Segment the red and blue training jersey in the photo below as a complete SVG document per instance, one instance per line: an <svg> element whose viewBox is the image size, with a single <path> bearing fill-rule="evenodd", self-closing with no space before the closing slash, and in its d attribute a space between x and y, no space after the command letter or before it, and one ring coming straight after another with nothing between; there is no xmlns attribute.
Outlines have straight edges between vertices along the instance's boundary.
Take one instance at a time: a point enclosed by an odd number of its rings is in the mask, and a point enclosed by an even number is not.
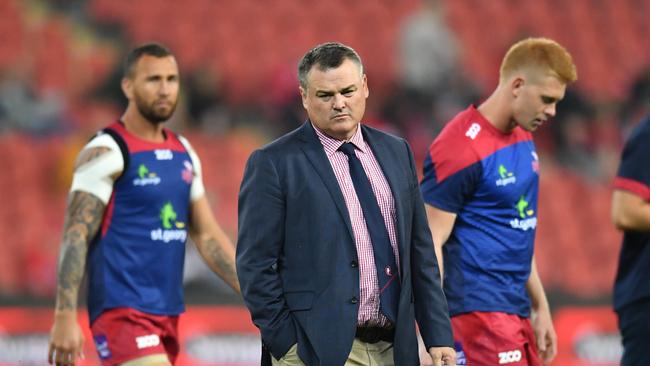
<svg viewBox="0 0 650 366"><path fill-rule="evenodd" d="M474 106L470 106L449 122L433 142L425 159L421 190L426 203L444 211L457 214L455 224L448 240L443 247L444 269L444 289L448 302L451 315L477 311L501 312L528 316L530 309L530 300L526 291L526 283L530 274L536 226L539 177L539 163L531 133L517 127L510 133L501 132L480 114Z"/></svg>
<svg viewBox="0 0 650 366"><path fill-rule="evenodd" d="M650 233L641 231L626 230L624 234L615 283L613 300L615 310L619 310L627 305L642 299L650 298ZM633 130L624 147L618 173L614 183L615 189L629 192L638 196L646 202L650 201L650 118L648 118Z"/></svg>
<svg viewBox="0 0 650 366"><path fill-rule="evenodd" d="M190 201L190 189L194 176L192 160L185 147L174 133L165 129L166 140L161 143L148 142L129 133L121 123L114 123L109 127L121 137L125 144L128 155L125 160L125 168L121 176L115 182L99 233L90 246L88 256L89 289L88 294L88 305L91 322L107 309L122 307L132 308L148 313L162 315L175 315L184 311L182 282L185 245L188 234L188 216Z"/></svg>

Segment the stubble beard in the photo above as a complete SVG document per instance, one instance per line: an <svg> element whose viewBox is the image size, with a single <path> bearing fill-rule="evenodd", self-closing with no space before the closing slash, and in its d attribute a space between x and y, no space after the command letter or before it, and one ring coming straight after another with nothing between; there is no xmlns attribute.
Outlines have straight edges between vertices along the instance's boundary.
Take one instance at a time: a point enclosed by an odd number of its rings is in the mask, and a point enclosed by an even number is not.
<svg viewBox="0 0 650 366"><path fill-rule="evenodd" d="M135 99L137 108L139 112L145 119L154 124L158 124L163 123L169 120L173 114L175 110L177 105L177 101L172 103L168 113L161 112L157 112L153 106L148 105L140 98L137 95Z"/></svg>

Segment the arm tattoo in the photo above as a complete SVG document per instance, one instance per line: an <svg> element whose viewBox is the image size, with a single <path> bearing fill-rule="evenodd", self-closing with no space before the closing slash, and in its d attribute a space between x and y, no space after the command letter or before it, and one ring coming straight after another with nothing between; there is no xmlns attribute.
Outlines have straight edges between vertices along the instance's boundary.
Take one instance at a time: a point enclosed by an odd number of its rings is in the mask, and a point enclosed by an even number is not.
<svg viewBox="0 0 650 366"><path fill-rule="evenodd" d="M205 242L204 248L206 248L205 259L209 262L210 266L215 272L219 274L222 279L235 290L239 291L239 284L235 266L234 257L226 251L224 249L215 238L208 238Z"/></svg>
<svg viewBox="0 0 650 366"><path fill-rule="evenodd" d="M78 291L85 271L86 257L89 243L96 235L103 217L105 206L103 202L93 195L85 192L77 191L71 193L65 218L63 241L61 247L59 258L57 298L56 310L72 310L76 309L78 298Z"/></svg>
<svg viewBox="0 0 650 366"><path fill-rule="evenodd" d="M94 160L100 156L112 150L107 147L95 147L93 148L89 148L82 150L76 160L74 169L77 170L82 166L87 163Z"/></svg>

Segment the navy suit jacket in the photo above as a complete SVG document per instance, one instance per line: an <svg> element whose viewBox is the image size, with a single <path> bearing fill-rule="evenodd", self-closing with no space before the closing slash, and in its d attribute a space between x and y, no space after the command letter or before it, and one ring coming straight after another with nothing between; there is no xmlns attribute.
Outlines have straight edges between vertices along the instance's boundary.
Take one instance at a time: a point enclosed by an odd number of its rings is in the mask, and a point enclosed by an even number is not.
<svg viewBox="0 0 650 366"><path fill-rule="evenodd" d="M244 299L254 322L261 332L264 353L269 352L279 360L293 344L297 343L299 356L306 365L343 365L350 352L356 329L360 293L358 259L349 215L344 198L324 149L311 124L308 120L301 127L254 152L248 160L239 195L239 230L237 252L237 270ZM397 365L419 365L415 323L416 318L426 346L454 346L446 300L441 289L435 253L419 188L413 156L406 141L360 124L364 136L379 163L390 186L395 202L401 281L401 289L397 319L395 325L394 358Z"/></svg>

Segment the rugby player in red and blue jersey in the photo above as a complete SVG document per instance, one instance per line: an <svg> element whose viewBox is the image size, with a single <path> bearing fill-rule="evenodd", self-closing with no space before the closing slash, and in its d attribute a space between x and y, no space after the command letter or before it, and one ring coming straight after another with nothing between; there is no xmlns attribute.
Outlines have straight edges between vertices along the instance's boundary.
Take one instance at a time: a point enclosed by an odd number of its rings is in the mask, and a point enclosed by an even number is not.
<svg viewBox="0 0 650 366"><path fill-rule="evenodd" d="M624 351L621 366L650 365L650 198L650 165L648 161L650 154L650 115L632 132L624 147L618 173L614 183L614 191L612 197L612 220L616 227L624 232L613 296L614 309L618 316L618 323L621 334Z"/></svg>
<svg viewBox="0 0 650 366"><path fill-rule="evenodd" d="M54 325L51 331L48 361L57 365L74 365L82 354L84 338L77 321L78 292L84 272L88 269L88 307L93 337L102 365L172 365L179 351L177 333L178 315L184 311L182 281L186 238L190 235L208 266L238 292L239 288L235 270L235 252L233 246L214 218L203 188L200 161L188 142L162 125L174 112L178 98L180 80L176 60L169 50L158 44L147 44L133 50L126 58L122 90L130 102L120 121L113 123L92 139L80 153L77 159L66 215L58 272L58 283Z"/></svg>
<svg viewBox="0 0 650 366"><path fill-rule="evenodd" d="M551 361L556 354L556 337L553 327L548 302L536 269L533 251L537 214L539 163L531 133L556 114L556 105L564 96L567 84L577 79L576 70L570 55L564 48L552 40L541 38L530 38L514 44L502 60L499 84L491 96L477 108L471 106L451 120L433 142L424 163L424 175L421 186L443 279L453 327L458 364L476 365L537 365Z"/></svg>

